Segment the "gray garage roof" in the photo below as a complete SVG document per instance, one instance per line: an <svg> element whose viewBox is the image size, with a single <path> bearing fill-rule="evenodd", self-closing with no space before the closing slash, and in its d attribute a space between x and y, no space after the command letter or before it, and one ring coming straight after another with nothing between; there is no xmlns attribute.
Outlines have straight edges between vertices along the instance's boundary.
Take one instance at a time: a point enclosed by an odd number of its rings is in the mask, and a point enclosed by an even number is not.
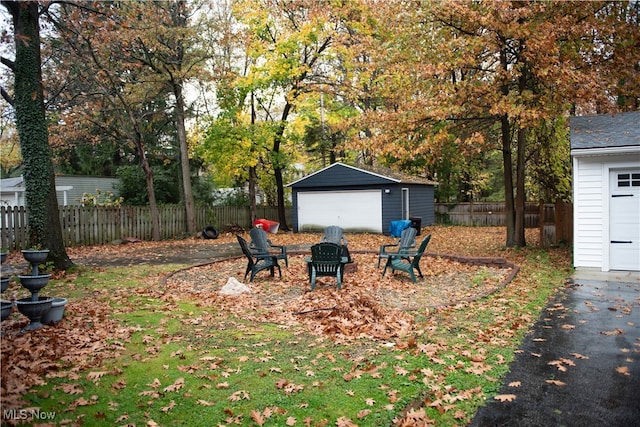
<svg viewBox="0 0 640 427"><path fill-rule="evenodd" d="M571 149L582 149L615 147L636 146L640 145L640 111L633 112L621 113L614 115L602 115L573 117L570 119L571 141Z"/></svg>
<svg viewBox="0 0 640 427"><path fill-rule="evenodd" d="M286 185L294 187L316 187L354 185L387 185L392 183L399 184L413 184L430 185L434 186L438 183L422 177L405 174L388 168L377 166L367 166L363 165L353 166L337 162Z"/></svg>

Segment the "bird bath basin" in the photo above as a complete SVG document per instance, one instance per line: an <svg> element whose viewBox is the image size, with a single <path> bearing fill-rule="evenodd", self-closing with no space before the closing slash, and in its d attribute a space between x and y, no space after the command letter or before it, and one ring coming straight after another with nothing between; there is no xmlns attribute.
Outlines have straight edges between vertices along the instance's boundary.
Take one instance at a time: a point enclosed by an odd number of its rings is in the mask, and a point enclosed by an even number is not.
<svg viewBox="0 0 640 427"><path fill-rule="evenodd" d="M48 284L51 274L43 274L41 275L19 275L18 277L22 286L29 290L32 294L32 299L37 302L39 291Z"/></svg>
<svg viewBox="0 0 640 427"><path fill-rule="evenodd" d="M35 301L30 297L16 300L16 304L18 311L30 319L30 324L22 330L25 331L29 331L37 329L43 326L41 321L43 316L51 309L53 298L49 297L38 297Z"/></svg>

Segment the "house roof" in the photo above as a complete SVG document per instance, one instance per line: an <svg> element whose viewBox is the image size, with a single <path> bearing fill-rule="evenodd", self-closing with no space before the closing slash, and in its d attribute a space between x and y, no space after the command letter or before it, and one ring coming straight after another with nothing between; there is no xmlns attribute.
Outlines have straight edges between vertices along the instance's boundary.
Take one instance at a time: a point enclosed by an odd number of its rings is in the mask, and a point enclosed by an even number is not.
<svg viewBox="0 0 640 427"><path fill-rule="evenodd" d="M24 181L22 176L20 177L8 178L0 179L0 187L1 191L6 192L24 191Z"/></svg>
<svg viewBox="0 0 640 427"><path fill-rule="evenodd" d="M348 170L357 173L366 175L372 178L376 178L381 182L404 184L438 185L438 183L425 178L406 174L385 167L377 166L367 166L363 165L353 166L337 162L305 176L285 186L294 186L305 181L313 181L315 176L316 177L332 170ZM341 184L345 184L343 181Z"/></svg>
<svg viewBox="0 0 640 427"><path fill-rule="evenodd" d="M570 118L570 137L572 150L579 150L583 149L640 146L640 111L608 115L584 116Z"/></svg>

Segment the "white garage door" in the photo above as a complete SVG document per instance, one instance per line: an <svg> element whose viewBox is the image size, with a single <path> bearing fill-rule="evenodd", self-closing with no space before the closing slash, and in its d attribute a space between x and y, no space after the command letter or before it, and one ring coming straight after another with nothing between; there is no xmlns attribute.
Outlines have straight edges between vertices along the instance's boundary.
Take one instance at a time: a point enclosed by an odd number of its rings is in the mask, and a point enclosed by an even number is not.
<svg viewBox="0 0 640 427"><path fill-rule="evenodd" d="M610 171L610 192L611 196L610 203L610 270L631 270L636 271L640 270L640 169Z"/></svg>
<svg viewBox="0 0 640 427"><path fill-rule="evenodd" d="M337 225L348 231L361 231L382 232L382 195L381 190L363 190L359 191L298 192L297 196L298 210L298 227L300 231L321 229L330 225Z"/></svg>

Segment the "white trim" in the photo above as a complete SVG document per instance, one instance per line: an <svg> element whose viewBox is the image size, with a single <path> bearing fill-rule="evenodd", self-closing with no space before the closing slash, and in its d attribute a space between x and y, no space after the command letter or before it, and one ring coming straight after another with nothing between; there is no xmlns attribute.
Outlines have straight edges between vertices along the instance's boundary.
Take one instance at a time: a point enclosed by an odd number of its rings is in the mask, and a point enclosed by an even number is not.
<svg viewBox="0 0 640 427"><path fill-rule="evenodd" d="M285 187L288 187L305 180L315 175L325 171L331 168L339 166L343 166L369 175L375 176L389 180L397 183L401 182L401 180L394 178L382 175L362 169L349 165L337 162L330 165L315 172L309 174L297 180L285 185Z"/></svg>
<svg viewBox="0 0 640 427"><path fill-rule="evenodd" d="M410 192L408 187L404 187L402 188L401 189L401 195L402 211L404 214L404 220L408 220L411 215L410 214Z"/></svg>
<svg viewBox="0 0 640 427"><path fill-rule="evenodd" d="M635 153L640 155L640 146L636 145L637 146L608 147L606 148L594 148L578 149L574 149L569 152L572 157L580 156L578 157L589 156L602 156L611 155L628 154Z"/></svg>
<svg viewBox="0 0 640 427"><path fill-rule="evenodd" d="M603 218L602 225L603 228L602 233L602 271L607 273L610 269L610 196L611 192L610 187L610 173L611 165L604 162L602 164L602 207L603 205L602 214Z"/></svg>

